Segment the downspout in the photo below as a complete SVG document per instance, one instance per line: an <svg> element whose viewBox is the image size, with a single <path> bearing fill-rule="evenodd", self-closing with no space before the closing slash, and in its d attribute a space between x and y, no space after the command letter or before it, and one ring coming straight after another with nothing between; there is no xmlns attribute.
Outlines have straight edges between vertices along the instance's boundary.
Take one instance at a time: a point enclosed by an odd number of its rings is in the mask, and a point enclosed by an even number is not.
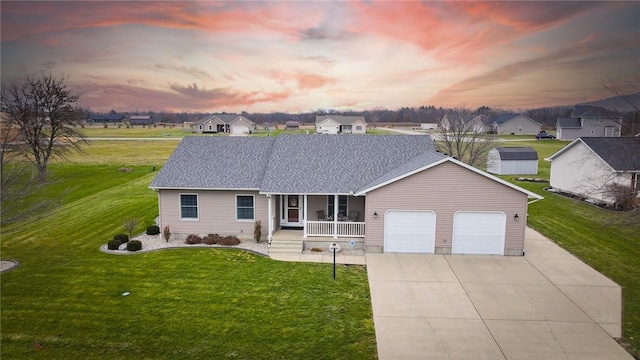
<svg viewBox="0 0 640 360"><path fill-rule="evenodd" d="M334 228L334 232L333 237L334 239L338 237L337 235L338 233L338 214L339 206L338 202L340 197L336 194L334 194L334 210L333 214Z"/></svg>
<svg viewBox="0 0 640 360"><path fill-rule="evenodd" d="M270 247L271 243L273 230L273 228L272 209L273 203L271 194L267 194L268 204L268 244Z"/></svg>
<svg viewBox="0 0 640 360"><path fill-rule="evenodd" d="M307 238L308 231L307 230L307 194L304 194L301 208L303 212L303 238Z"/></svg>

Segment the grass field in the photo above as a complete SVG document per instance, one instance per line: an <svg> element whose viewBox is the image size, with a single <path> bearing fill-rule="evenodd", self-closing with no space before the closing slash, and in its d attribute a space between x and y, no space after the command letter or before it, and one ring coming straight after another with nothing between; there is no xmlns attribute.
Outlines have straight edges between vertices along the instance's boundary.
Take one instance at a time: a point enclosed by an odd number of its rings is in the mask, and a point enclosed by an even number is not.
<svg viewBox="0 0 640 360"><path fill-rule="evenodd" d="M108 255L97 249L116 233L123 232L122 223L126 217L136 217L141 221L135 232L142 232L157 215L157 196L147 187L154 174L147 164L160 164L178 143L167 141L112 142L102 141L85 150L85 154L71 156L72 164L52 164L50 192L56 194L67 188L64 205L41 220L2 229L2 258L18 259L22 264L16 269L1 275L1 358L14 359L161 358L333 358L376 359L376 348L366 270L359 266L338 266L337 281L332 280L332 265L279 262L237 250L203 249L183 249L124 256ZM149 159L138 157L128 164L129 155L140 152L151 155ZM122 297L123 291L130 291L130 296ZM132 171L122 173L123 166ZM91 164L88 158L94 158L96 164ZM97 157L107 154L107 159Z"/></svg>
<svg viewBox="0 0 640 360"><path fill-rule="evenodd" d="M330 265L283 263L238 251L206 249L182 249L127 256L108 255L97 251L114 233L122 232L123 219L134 216L140 218L139 233L157 216L157 196L147 187L153 176L152 166L160 167L175 148L177 141L95 141L81 154L70 155L70 163L52 165L51 184L45 189L54 195L67 190L63 206L42 220L2 229L2 257L21 261L20 267L1 276L1 351L3 358L67 359L92 358L338 358L361 359L377 357L366 273L363 267L339 267L337 282L332 281ZM530 205L529 224L622 286L624 303L623 331L624 339L633 355L640 356L640 227L607 227L608 221L621 215L543 191L546 184L515 182L546 198ZM539 152L539 177L549 178L549 162L542 160L564 146L566 141L503 142L502 146L533 146ZM131 295L123 298L122 291L130 291Z"/></svg>

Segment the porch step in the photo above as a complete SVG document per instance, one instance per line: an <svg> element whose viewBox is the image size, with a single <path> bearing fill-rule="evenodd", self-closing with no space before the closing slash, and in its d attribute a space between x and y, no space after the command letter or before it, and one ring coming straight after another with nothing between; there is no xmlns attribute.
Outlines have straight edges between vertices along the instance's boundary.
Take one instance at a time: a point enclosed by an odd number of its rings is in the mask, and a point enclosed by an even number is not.
<svg viewBox="0 0 640 360"><path fill-rule="evenodd" d="M271 244L269 248L269 254L301 254L303 247L303 240L290 240L272 239Z"/></svg>

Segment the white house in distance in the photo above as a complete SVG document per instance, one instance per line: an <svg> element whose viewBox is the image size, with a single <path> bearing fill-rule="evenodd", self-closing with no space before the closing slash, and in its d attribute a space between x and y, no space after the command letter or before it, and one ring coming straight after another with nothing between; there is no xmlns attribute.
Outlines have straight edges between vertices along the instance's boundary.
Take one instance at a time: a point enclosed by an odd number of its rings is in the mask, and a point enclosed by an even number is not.
<svg viewBox="0 0 640 360"><path fill-rule="evenodd" d="M551 162L550 184L553 189L583 197L597 203L614 204L615 200L606 190L607 186L615 183L632 186L636 191L640 189L640 137L580 137L546 159Z"/></svg>
<svg viewBox="0 0 640 360"><path fill-rule="evenodd" d="M487 170L488 172L500 175L525 174L538 174L538 154L532 147L495 147L489 151L487 158Z"/></svg>
<svg viewBox="0 0 640 360"><path fill-rule="evenodd" d="M353 116L331 115L324 115L320 116L316 116L315 126L316 128L316 133L323 134L337 134L341 133L348 134L350 133L355 134L365 134L367 125L364 116Z"/></svg>
<svg viewBox="0 0 640 360"><path fill-rule="evenodd" d="M582 105L576 105L573 110L570 118L558 118L556 123L557 139L564 140L573 140L579 137L621 137L621 129L622 117L615 114L608 110L601 107Z"/></svg>
<svg viewBox="0 0 640 360"><path fill-rule="evenodd" d="M445 114L440 122L440 127L446 131L482 133L491 131L491 127L484 124L483 120L486 116L482 115L465 114L461 115L449 115Z"/></svg>
<svg viewBox="0 0 640 360"><path fill-rule="evenodd" d="M194 131L198 133L219 133L242 134L251 134L256 127L255 123L243 115L229 114L211 114L201 119L196 123L193 126Z"/></svg>
<svg viewBox="0 0 640 360"><path fill-rule="evenodd" d="M540 132L541 124L523 114L501 114L503 115L492 116L484 119L483 122L493 133L500 135L534 135Z"/></svg>

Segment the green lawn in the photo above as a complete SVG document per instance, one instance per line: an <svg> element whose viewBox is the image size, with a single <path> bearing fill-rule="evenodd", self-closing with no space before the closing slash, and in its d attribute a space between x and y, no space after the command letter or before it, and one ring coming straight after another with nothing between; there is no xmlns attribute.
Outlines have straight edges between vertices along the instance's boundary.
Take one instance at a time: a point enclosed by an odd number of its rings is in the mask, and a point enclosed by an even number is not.
<svg viewBox="0 0 640 360"><path fill-rule="evenodd" d="M53 194L67 188L64 205L44 219L3 229L1 249L3 258L18 259L22 264L16 269L1 275L1 354L6 359L161 358L325 358L376 359L376 347L366 270L360 266L339 266L335 282L330 264L317 264L278 262L239 250L203 249L179 249L127 256L104 254L97 249L114 234L122 231L123 219L135 216L141 220L136 232L141 232L157 215L157 196L147 187L154 174L141 162L109 164L98 160L96 165L80 161L70 164L56 164L51 167L52 184L47 187ZM155 146L150 163L156 163L160 153L170 154L169 142L146 142L142 146ZM105 152L108 145L86 149L85 157ZM128 167L132 172L121 172L123 166ZM121 296L124 291L130 291L129 297Z"/></svg>
<svg viewBox="0 0 640 360"><path fill-rule="evenodd" d="M51 183L47 188L52 194L67 190L64 205L44 219L2 230L1 256L21 261L21 267L1 275L1 351L4 358L225 358L376 358L376 348L366 271L357 265L338 267L338 281L331 280L331 265L277 262L236 250L184 249L125 256L108 255L97 251L114 233L122 232L122 221L133 216L140 218L139 233L157 216L157 195L147 187L153 176L152 166L161 166L178 143L171 141L96 141L81 154L71 155L71 164L52 165ZM621 215L543 191L546 184L515 182L521 186L546 197L530 205L529 224L622 286L624 303L623 336L631 352L640 355L640 226L626 228L607 226L607 220ZM548 178L550 164L543 159L564 146L567 142L534 140L529 142L503 142L503 146L532 146L539 151L539 177ZM123 298L122 291L130 291L131 295Z"/></svg>
<svg viewBox="0 0 640 360"><path fill-rule="evenodd" d="M173 127L169 125L165 126L161 125L153 127L138 125L128 128L124 125L118 127L118 124L108 124L107 129L102 125L93 125L77 129L87 137L108 138L112 137L113 138L143 138L148 137L152 138L171 137L181 137L193 134L190 128L184 127L180 124L175 124Z"/></svg>

